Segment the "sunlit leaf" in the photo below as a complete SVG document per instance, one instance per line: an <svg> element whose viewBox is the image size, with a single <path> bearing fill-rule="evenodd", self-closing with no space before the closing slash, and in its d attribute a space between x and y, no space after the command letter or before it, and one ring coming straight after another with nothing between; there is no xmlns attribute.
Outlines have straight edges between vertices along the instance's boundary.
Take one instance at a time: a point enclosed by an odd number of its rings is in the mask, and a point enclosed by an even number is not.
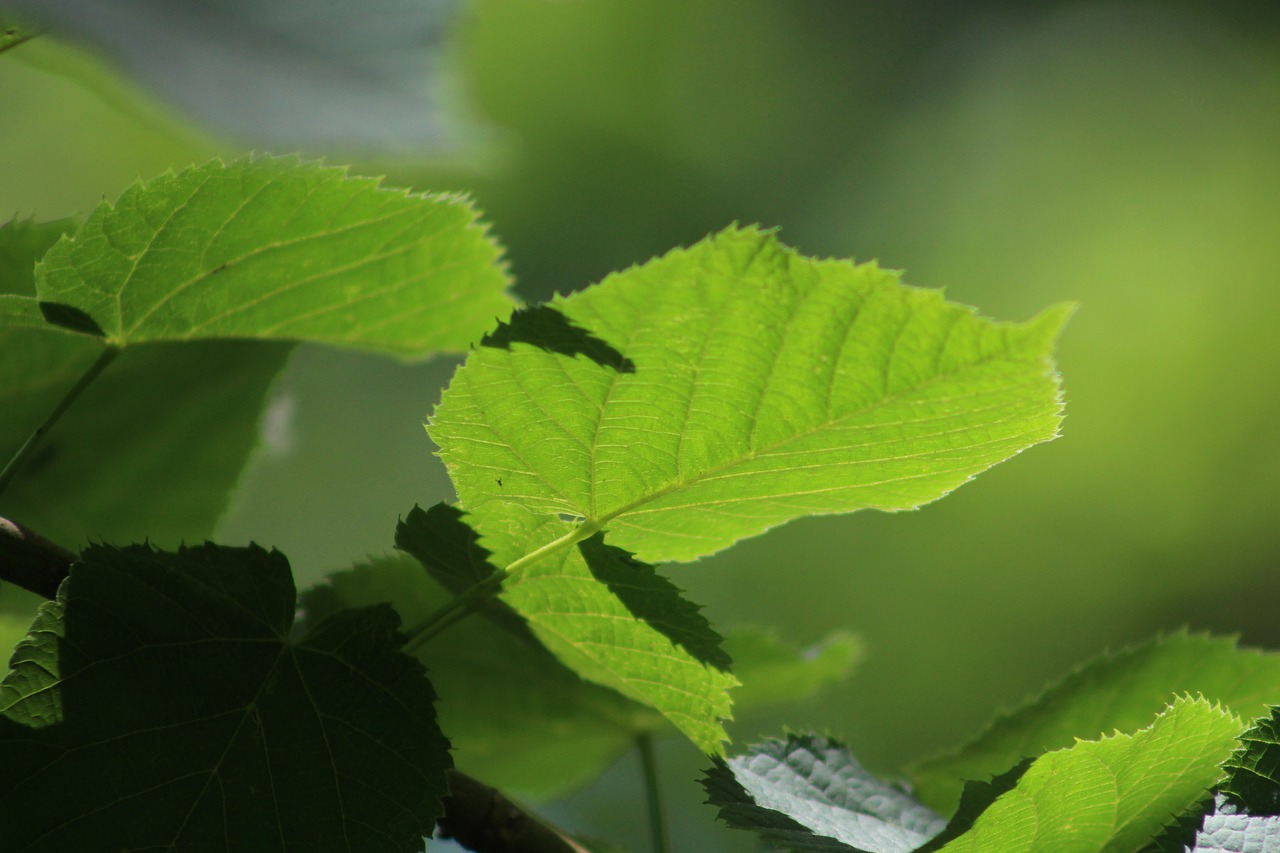
<svg viewBox="0 0 1280 853"><path fill-rule="evenodd" d="M1198 694L1225 705L1246 720L1262 714L1268 703L1280 701L1280 655L1238 648L1234 639L1177 633L1115 654L1107 654L1079 668L1034 700L996 721L987 731L955 751L923 762L911 772L919 799L942 811L953 808L964 781L986 779L1025 758L1070 745L1077 738L1094 738L1112 731L1133 731L1143 725L1176 694Z"/></svg>
<svg viewBox="0 0 1280 853"><path fill-rule="evenodd" d="M908 509L934 500L997 462L1057 434L1061 402L1049 352L1070 308L1061 305L1020 326L989 321L933 292L902 286L896 274L868 264L807 259L757 230L732 230L607 278L598 286L516 315L482 342L455 376L429 426L467 511L489 502L516 502L543 514L579 518L606 529L608 541L647 562L694 559L799 516L848 512L863 508Z"/></svg>
<svg viewBox="0 0 1280 853"><path fill-rule="evenodd" d="M314 625L302 639L291 638L295 593L287 561L275 552L202 546L170 554L142 546L89 548L54 601L43 606L30 637L18 646L12 670L0 688L0 813L6 851L133 849L230 850L415 851L438 817L449 765L448 744L436 726L432 690L419 663L399 650L398 617L386 606L346 611Z"/></svg>
<svg viewBox="0 0 1280 853"><path fill-rule="evenodd" d="M52 248L37 268L37 295L43 305L96 322L107 342L118 345L207 338L301 339L370 348L409 356L466 347L481 330L511 309L498 250L467 203L457 197L413 194L381 187L376 179L348 177L344 170L286 158L252 157L226 165L217 161L132 186L114 205L103 203L73 235Z"/></svg>
<svg viewBox="0 0 1280 853"><path fill-rule="evenodd" d="M1178 814L1198 804L1221 775L1219 764L1229 756L1244 725L1226 709L1199 698L1176 700L1147 727L1132 734L1118 734L1040 755L1018 779L1016 785L993 802L963 835L940 848L945 853L1088 850L1121 852L1139 850Z"/></svg>
<svg viewBox="0 0 1280 853"><path fill-rule="evenodd" d="M704 752L720 755L726 736L721 722L731 717L728 690L739 683L730 672L731 660L721 646L721 639L695 605L683 598L679 590L652 568L603 543L599 534L575 546L552 553L506 580L500 598L526 619L535 636L575 673L659 711ZM541 516L513 505L493 505L467 516L482 534L481 543L498 565L506 565L571 532L575 524Z"/></svg>

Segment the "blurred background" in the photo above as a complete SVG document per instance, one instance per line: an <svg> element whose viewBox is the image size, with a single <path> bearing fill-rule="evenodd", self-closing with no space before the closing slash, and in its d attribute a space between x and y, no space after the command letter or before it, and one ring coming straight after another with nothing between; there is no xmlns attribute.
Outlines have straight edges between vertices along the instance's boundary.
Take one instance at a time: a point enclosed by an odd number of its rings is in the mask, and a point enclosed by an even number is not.
<svg viewBox="0 0 1280 853"><path fill-rule="evenodd" d="M780 227L783 240L809 254L874 259L999 319L1022 320L1053 301L1081 304L1060 346L1068 413L1060 440L1035 448L921 511L800 520L698 564L666 570L719 625L764 624L803 644L843 627L862 636L867 657L847 683L801 705L734 721L736 744L807 726L840 735L871 768L891 776L913 759L956 742L1088 656L1182 626L1243 635L1246 643L1280 648L1280 65L1280 6L1245 2L840 2L836 0L476 0L411 33L397 50L431 60L397 67L394 86L330 98L321 87L294 112L273 108L270 128L232 113L254 95L235 79L219 93L176 94L118 40L96 43L69 12L51 33L0 55L0 218L81 215L131 182L219 154L300 149L401 186L471 193L506 247L519 294L530 301L569 291L737 221ZM451 494L421 425L458 359L411 365L348 352L302 347L272 391L262 447L233 496L216 538L231 545L251 539L285 550L303 583L389 548L397 516ZM637 760L628 756L598 783L549 809L569 827L646 850ZM661 745L677 850L751 850L751 838L717 826L695 780L706 759L674 740ZM343 43L333 1L275 22L276 33L308 28ZM245 39L244 55L274 57L298 48L290 39ZM316 72L262 70L305 91Z"/></svg>

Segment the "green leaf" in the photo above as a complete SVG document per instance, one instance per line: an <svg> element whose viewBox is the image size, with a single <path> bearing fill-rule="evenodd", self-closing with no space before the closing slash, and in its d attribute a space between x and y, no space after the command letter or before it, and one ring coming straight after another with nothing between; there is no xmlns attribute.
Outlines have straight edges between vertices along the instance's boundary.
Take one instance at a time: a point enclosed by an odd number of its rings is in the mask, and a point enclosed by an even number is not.
<svg viewBox="0 0 1280 853"><path fill-rule="evenodd" d="M126 348L68 410L0 499L0 509L55 542L75 550L88 540L147 541L169 547L209 535L259 438L259 418L268 390L293 347L281 342L204 341L185 344L150 345ZM0 330L0 345L7 355L0 362L0 447L5 457L17 449L101 350L101 344L60 334L27 330Z"/></svg>
<svg viewBox="0 0 1280 853"><path fill-rule="evenodd" d="M1221 788L1239 808L1252 815L1280 815L1280 707L1272 706L1268 715L1257 720L1240 738L1241 747L1225 764L1227 779Z"/></svg>
<svg viewBox="0 0 1280 853"><path fill-rule="evenodd" d="M725 650L733 660L733 673L742 684L733 693L734 707L738 711L801 700L815 694L825 687L845 679L862 656L862 644L852 635L844 631L833 632L814 645L802 649L767 630L736 628L727 633L724 643Z"/></svg>
<svg viewBox="0 0 1280 853"><path fill-rule="evenodd" d="M719 637L696 606L681 597L680 591L651 567L630 558L624 551L605 545L598 534L574 547L551 553L506 580L501 599L524 617L536 637L575 673L659 711L707 754L722 754L725 737L722 721L730 718L731 703L726 691L739 683L728 670L731 660L721 647ZM491 504L481 512L468 514L497 565L505 565L573 532L578 525L537 515L519 506Z"/></svg>
<svg viewBox="0 0 1280 853"><path fill-rule="evenodd" d="M76 220L68 219L38 223L33 220L19 220L15 219L0 226L0 294L20 294L34 297L35 289L34 269L37 261L64 235L72 232L80 225Z"/></svg>
<svg viewBox="0 0 1280 853"><path fill-rule="evenodd" d="M717 761L703 781L710 803L720 808L719 817L732 827L753 831L766 842L793 850L817 853L910 853L943 829L945 820L900 790L880 781L865 770L842 744L814 735L790 735L785 741L773 740L752 746L746 755Z"/></svg>
<svg viewBox="0 0 1280 853"><path fill-rule="evenodd" d="M448 744L435 725L432 690L418 662L399 651L398 619L388 607L341 612L315 626L299 641L289 637L295 606L292 576L284 556L254 547L239 549L207 545L170 554L144 547L87 549L54 601L44 605L30 637L20 645L0 693L0 818L7 852L117 849L375 851L417 851L439 815L449 765Z"/></svg>
<svg viewBox="0 0 1280 853"><path fill-rule="evenodd" d="M8 514L55 542L74 548L90 538L119 541L148 541L170 546L209 535L258 437L258 419L267 390L292 349L287 343L206 341L126 348L105 373L94 382L55 427L1 499L0 513ZM101 340L69 334L41 320L39 329L6 326L0 317L0 412L0 459L16 451L102 351ZM67 220L47 223L16 221L0 226L0 292L0 306L10 296L30 314L34 300L34 261L76 225Z"/></svg>
<svg viewBox="0 0 1280 853"><path fill-rule="evenodd" d="M758 230L731 230L608 278L595 287L519 314L483 341L455 376L429 426L466 510L491 502L518 502L540 513L578 518L608 531L608 541L647 562L696 559L801 515L914 508L936 499L992 465L1056 434L1062 405L1049 351L1071 308L1061 305L1022 325L990 322L930 291L901 286L897 274L867 264L807 259Z"/></svg>
<svg viewBox="0 0 1280 853"><path fill-rule="evenodd" d="M439 697L437 708L441 726L454 745L457 765L463 771L514 796L544 800L566 793L595 777L633 746L638 734L671 729L663 717L614 691L583 681L527 634L512 633L487 620L467 618L412 652L426 666ZM390 601L406 625L416 624L450 600L450 594L428 576L420 564L408 555L391 555L328 577L324 584L301 594L308 624L347 607Z"/></svg>
<svg viewBox="0 0 1280 853"><path fill-rule="evenodd" d="M1039 756L1012 788L997 799L963 835L940 849L946 853L998 851L1035 853L1064 850L1124 852L1139 850L1179 813L1196 805L1220 776L1219 764L1228 757L1244 725L1227 710L1200 698L1175 700L1151 725L1131 735L1118 733L1100 740L1077 742L1074 746Z"/></svg>
<svg viewBox="0 0 1280 853"><path fill-rule="evenodd" d="M25 22L6 13L0 13L0 53L17 46L35 37L40 31Z"/></svg>
<svg viewBox="0 0 1280 853"><path fill-rule="evenodd" d="M984 779L1028 757L1070 745L1077 738L1093 738L1109 731L1135 731L1178 694L1198 694L1225 705L1246 720L1263 714L1268 703L1280 700L1280 655L1238 648L1234 639L1176 633L1115 654L1103 655L1076 670L1040 696L994 722L984 733L955 751L924 761L911 772L918 798L944 813L953 809L964 779Z"/></svg>
<svg viewBox="0 0 1280 853"><path fill-rule="evenodd" d="M213 338L303 339L415 355L465 348L480 330L511 309L497 247L478 224L471 206L457 197L413 194L380 187L376 179L348 177L343 170L288 158L252 157L226 164L216 161L132 186L115 205L101 204L72 237L62 240L46 255L37 270L39 300L92 319L112 345Z"/></svg>

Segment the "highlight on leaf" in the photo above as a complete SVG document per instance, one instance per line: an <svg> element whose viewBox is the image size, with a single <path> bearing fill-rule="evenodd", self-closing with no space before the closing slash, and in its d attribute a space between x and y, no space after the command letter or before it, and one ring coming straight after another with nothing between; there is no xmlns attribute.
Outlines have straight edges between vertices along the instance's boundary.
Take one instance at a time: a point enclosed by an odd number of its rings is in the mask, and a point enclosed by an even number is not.
<svg viewBox="0 0 1280 853"><path fill-rule="evenodd" d="M608 277L598 285L518 314L469 355L430 420L429 428L467 511L488 503L517 503L540 514L579 518L646 563L693 560L803 515L914 508L938 498L992 465L1056 434L1062 406L1050 351L1071 307L1059 306L1022 325L989 321L931 291L903 286L897 274L868 264L806 258L757 229L730 229L692 246Z"/></svg>

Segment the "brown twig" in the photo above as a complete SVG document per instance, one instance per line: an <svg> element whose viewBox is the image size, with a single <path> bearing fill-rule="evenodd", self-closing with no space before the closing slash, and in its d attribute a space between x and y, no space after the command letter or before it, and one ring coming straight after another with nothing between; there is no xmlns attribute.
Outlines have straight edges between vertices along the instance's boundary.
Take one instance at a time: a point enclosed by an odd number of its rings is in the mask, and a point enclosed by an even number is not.
<svg viewBox="0 0 1280 853"><path fill-rule="evenodd" d="M0 580L9 582L49 599L55 598L60 584L77 558L75 554L47 540L20 524L0 517Z"/></svg>
<svg viewBox="0 0 1280 853"><path fill-rule="evenodd" d="M590 853L586 848L541 822L508 799L500 792L456 770L450 770L449 775L451 794L444 802L446 815L439 822L440 834L446 838L452 838L476 853Z"/></svg>

